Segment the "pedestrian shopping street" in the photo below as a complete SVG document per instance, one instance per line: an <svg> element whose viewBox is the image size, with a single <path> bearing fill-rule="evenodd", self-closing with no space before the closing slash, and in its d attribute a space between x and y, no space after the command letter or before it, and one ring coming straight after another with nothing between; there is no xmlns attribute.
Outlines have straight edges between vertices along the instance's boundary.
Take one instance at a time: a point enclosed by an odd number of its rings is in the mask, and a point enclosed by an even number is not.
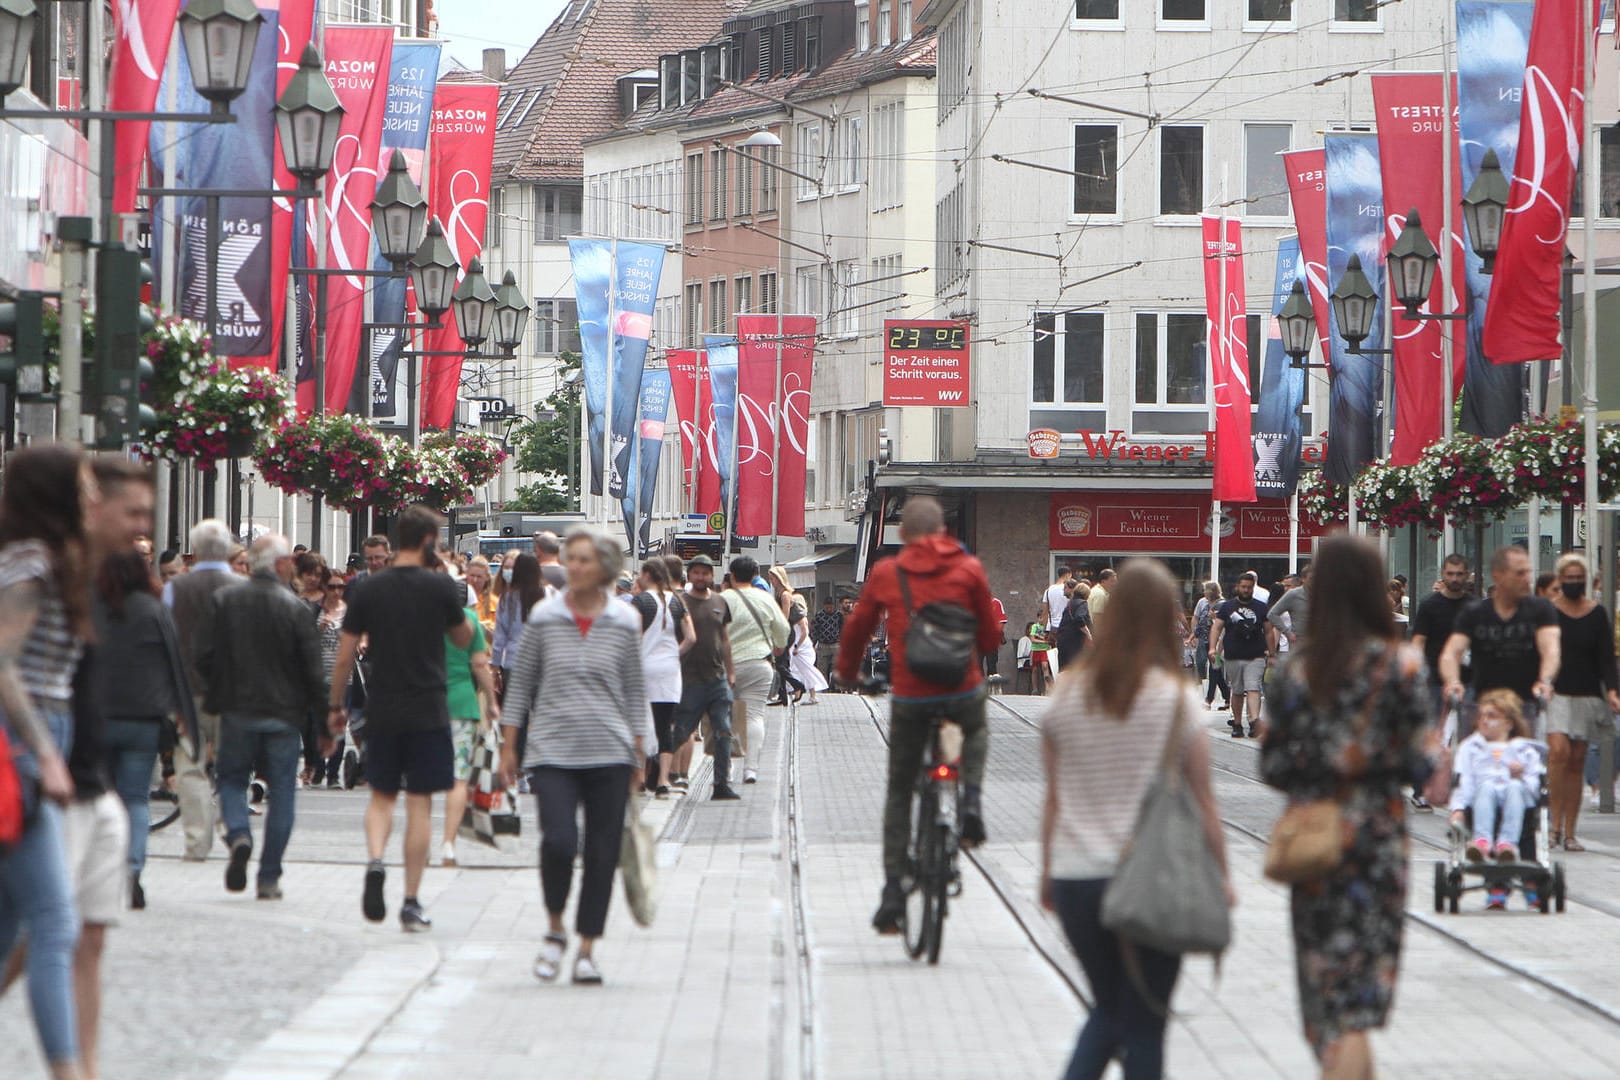
<svg viewBox="0 0 1620 1080"><path fill-rule="evenodd" d="M909 961L898 939L876 937L867 926L881 882L878 853L886 713L881 702L828 693L815 708L771 709L770 747L759 780L738 803L709 803L706 763L686 800L646 801L643 816L661 834L661 907L654 927L639 930L617 899L598 953L607 984L599 988L539 984L528 971L543 928L531 816L519 847L505 856L460 843L461 868L428 870L422 896L435 922L431 934L402 935L393 916L400 900L397 830L390 862L389 921L373 927L360 918L362 792L302 791L280 904L224 892L221 848L205 864L181 863L178 827L157 832L145 880L149 909L130 913L109 937L103 1050L107 1078L388 1078L481 1075L632 1078L1058 1077L1067 1058L1089 993L1054 921L1036 905L1040 698L992 699L992 749L984 799L991 841L964 870L963 895L950 910L939 967ZM1482 896L1465 896L1460 915L1434 916L1430 886L1442 815L1415 817L1413 872L1403 969L1392 1026L1373 1037L1381 1076L1414 1078L1471 1077L1612 1077L1620 1054L1620 869L1620 824L1587 810L1582 832L1590 851L1565 856L1571 900L1565 915L1528 913L1517 896L1506 913L1484 913ZM1280 800L1253 781L1257 744L1229 738L1222 712L1207 716L1236 889L1235 942L1217 980L1208 960L1189 960L1178 990L1168 1058L1171 1077L1291 1078L1312 1075L1313 1064L1299 1032L1284 890L1260 877L1261 842ZM0 1000L6 1078L44 1076L20 992Z"/></svg>

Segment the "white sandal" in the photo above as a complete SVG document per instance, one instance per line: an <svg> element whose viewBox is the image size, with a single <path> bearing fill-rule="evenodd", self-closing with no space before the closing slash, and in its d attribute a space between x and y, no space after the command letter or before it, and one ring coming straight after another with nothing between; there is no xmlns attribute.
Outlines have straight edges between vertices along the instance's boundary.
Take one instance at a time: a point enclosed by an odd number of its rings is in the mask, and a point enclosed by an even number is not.
<svg viewBox="0 0 1620 1080"><path fill-rule="evenodd" d="M543 940L541 951L536 959L533 970L538 979L548 982L555 980L559 973L567 942L566 935L548 933Z"/></svg>

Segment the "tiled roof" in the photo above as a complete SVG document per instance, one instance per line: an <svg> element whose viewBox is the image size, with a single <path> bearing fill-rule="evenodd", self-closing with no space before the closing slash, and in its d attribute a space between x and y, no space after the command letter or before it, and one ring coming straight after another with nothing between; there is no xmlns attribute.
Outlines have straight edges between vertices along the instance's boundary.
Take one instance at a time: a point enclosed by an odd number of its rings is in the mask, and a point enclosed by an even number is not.
<svg viewBox="0 0 1620 1080"><path fill-rule="evenodd" d="M583 144L586 139L608 132L620 122L616 80L625 73L656 66L658 56L710 41L726 19L744 6L739 0L573 0L508 75L503 94L503 116L496 129L494 180L581 180L583 176Z"/></svg>
<svg viewBox="0 0 1620 1080"><path fill-rule="evenodd" d="M794 100L804 100L836 93L902 76L926 77L934 74L937 55L936 39L932 30L905 42L861 53L847 52L810 76L801 78L786 96Z"/></svg>

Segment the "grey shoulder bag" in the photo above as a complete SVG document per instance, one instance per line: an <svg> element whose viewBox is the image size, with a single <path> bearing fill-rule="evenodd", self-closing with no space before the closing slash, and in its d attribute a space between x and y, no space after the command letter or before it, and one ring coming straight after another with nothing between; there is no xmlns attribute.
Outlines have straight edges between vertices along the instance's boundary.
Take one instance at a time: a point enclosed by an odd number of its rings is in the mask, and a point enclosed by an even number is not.
<svg viewBox="0 0 1620 1080"><path fill-rule="evenodd" d="M1101 925L1128 943L1171 954L1208 953L1219 956L1231 942L1231 925L1221 869L1207 841L1202 813L1186 784L1179 764L1184 736L1184 696L1178 686L1175 714L1161 759L1159 773L1144 796L1133 835L1105 891L1101 908Z"/></svg>

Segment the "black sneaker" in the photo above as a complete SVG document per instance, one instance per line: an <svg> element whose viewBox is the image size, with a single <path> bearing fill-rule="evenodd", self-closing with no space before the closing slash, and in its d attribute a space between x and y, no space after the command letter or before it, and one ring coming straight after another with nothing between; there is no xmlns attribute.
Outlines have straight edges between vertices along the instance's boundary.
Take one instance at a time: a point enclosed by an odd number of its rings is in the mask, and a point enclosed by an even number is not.
<svg viewBox="0 0 1620 1080"><path fill-rule="evenodd" d="M879 907L872 920L872 926L881 935L893 935L901 932L901 926L905 913L905 895L898 881L892 879L885 882Z"/></svg>
<svg viewBox="0 0 1620 1080"><path fill-rule="evenodd" d="M959 804L960 838L963 845L975 846L986 842L986 832L982 815L980 794L978 790L964 785Z"/></svg>
<svg viewBox="0 0 1620 1080"><path fill-rule="evenodd" d="M1248 738L1253 739L1261 738L1262 733L1262 725L1258 723L1251 723L1248 728Z"/></svg>
<svg viewBox="0 0 1620 1080"><path fill-rule="evenodd" d="M386 906L383 892L386 874L383 862L379 859L373 861L369 864L365 875L362 908L364 916L367 920L375 923L383 921L386 916Z"/></svg>
<svg viewBox="0 0 1620 1080"><path fill-rule="evenodd" d="M144 891L138 874L131 876L131 900L130 905L132 910L145 910L146 904Z"/></svg>
<svg viewBox="0 0 1620 1080"><path fill-rule="evenodd" d="M1244 738L1244 729L1242 723L1234 719L1229 719L1227 724L1233 738Z"/></svg>
<svg viewBox="0 0 1620 1080"><path fill-rule="evenodd" d="M406 898L400 910L399 915L402 930L409 933L416 933L428 931L432 928L432 922L418 901L414 898Z"/></svg>
<svg viewBox="0 0 1620 1080"><path fill-rule="evenodd" d="M224 879L227 890L231 892L241 892L245 890L247 882L246 873L252 850L252 843L249 838L243 837L231 844L229 860Z"/></svg>
<svg viewBox="0 0 1620 1080"><path fill-rule="evenodd" d="M729 786L724 786L716 785L711 797L712 801L740 800L742 796Z"/></svg>

